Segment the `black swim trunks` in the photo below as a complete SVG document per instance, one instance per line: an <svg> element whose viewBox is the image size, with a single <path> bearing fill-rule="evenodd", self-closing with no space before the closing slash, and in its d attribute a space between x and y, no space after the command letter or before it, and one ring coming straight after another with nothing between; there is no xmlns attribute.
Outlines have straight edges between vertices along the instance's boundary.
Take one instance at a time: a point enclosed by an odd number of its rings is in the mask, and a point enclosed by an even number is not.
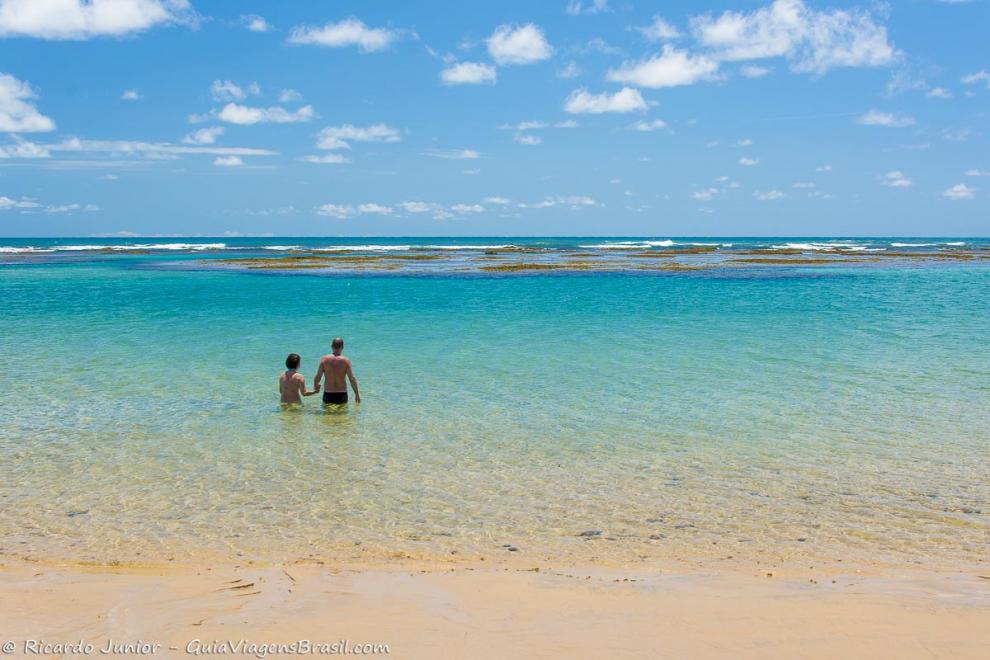
<svg viewBox="0 0 990 660"><path fill-rule="evenodd" d="M323 392L323 404L344 404L348 402L348 392Z"/></svg>

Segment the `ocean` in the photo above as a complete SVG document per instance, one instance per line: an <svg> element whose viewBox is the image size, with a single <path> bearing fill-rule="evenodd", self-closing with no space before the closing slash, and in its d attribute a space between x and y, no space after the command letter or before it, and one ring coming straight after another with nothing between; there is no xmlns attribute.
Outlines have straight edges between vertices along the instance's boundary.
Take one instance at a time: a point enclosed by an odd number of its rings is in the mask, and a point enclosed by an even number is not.
<svg viewBox="0 0 990 660"><path fill-rule="evenodd" d="M831 560L943 566L986 560L990 540L990 240L874 238L496 238L334 238L0 239L0 553L18 557L98 563L179 561L235 557L267 562L307 559L473 558L505 555L623 563L679 558L705 562L729 557L801 561ZM365 400L342 409L326 409L312 396L299 409L280 409L276 384L287 353L298 352L308 378L337 335L344 337ZM399 252L430 256L395 263L372 257ZM238 267L273 257L296 257L275 267ZM568 258L589 265L585 270L555 267ZM643 268L652 249L658 262L681 265Z"/></svg>

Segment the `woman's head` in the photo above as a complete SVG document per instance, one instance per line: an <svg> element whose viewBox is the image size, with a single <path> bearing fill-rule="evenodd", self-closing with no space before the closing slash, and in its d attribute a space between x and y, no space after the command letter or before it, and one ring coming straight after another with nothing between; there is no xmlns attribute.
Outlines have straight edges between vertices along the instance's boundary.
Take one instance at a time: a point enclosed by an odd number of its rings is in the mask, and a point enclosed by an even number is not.
<svg viewBox="0 0 990 660"><path fill-rule="evenodd" d="M296 369L300 366L301 359L299 355L295 353L290 353L287 357L285 362L287 369Z"/></svg>

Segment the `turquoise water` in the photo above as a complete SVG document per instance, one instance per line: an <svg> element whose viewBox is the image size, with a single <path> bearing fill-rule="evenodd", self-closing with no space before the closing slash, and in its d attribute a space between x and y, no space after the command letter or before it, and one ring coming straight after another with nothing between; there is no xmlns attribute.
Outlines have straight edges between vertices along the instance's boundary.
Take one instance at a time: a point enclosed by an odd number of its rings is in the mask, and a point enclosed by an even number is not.
<svg viewBox="0 0 990 660"><path fill-rule="evenodd" d="M512 543L523 555L609 561L720 556L884 561L967 562L984 559L990 546L990 266L979 264L846 268L836 266L678 273L335 275L230 272L199 268L195 250L173 253L49 256L0 264L0 547L7 554L101 562L240 556L268 561L315 557L492 556ZM334 335L344 335L365 400L361 405L327 412L311 397L301 410L280 411L276 384L286 353L299 352L309 376Z"/></svg>

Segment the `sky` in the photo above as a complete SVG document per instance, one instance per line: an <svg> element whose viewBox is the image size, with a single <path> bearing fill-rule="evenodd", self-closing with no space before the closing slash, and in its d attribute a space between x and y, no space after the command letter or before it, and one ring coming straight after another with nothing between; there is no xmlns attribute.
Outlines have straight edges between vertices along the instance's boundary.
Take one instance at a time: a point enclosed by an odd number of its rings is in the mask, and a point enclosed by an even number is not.
<svg viewBox="0 0 990 660"><path fill-rule="evenodd" d="M570 0L475 2L116 0L0 0L0 235L7 236L443 236L607 235L614 236L990 236L990 4L987 0L652 2L633 0Z"/></svg>

